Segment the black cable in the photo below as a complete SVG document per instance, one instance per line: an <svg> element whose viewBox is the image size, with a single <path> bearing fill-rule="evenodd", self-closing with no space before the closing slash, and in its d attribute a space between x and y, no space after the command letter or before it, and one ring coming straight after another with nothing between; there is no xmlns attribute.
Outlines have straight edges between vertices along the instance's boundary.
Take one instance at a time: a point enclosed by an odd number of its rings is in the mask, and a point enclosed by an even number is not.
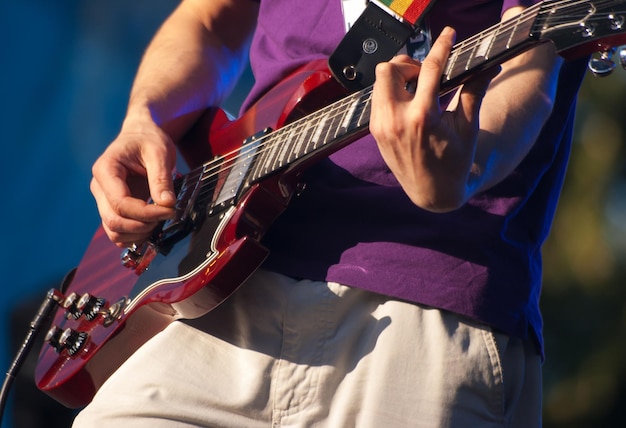
<svg viewBox="0 0 626 428"><path fill-rule="evenodd" d="M30 324L30 328L7 373L0 392L0 425L2 424L2 420L11 387L15 378L18 374L34 342L34 340L40 332L45 323L60 300L61 293L55 289L48 290L48 292L38 311Z"/></svg>

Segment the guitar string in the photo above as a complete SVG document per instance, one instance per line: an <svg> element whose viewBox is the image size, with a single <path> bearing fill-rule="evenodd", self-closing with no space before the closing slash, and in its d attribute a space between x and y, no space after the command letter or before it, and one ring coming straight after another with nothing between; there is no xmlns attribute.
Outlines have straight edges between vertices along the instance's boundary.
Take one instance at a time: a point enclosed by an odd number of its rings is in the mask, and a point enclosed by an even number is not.
<svg viewBox="0 0 626 428"><path fill-rule="evenodd" d="M215 177L226 169L234 168L240 160L246 158L252 149L246 149L245 146L225 155L217 159L210 161L199 167L195 174L190 175L193 181L203 176L202 180L210 179ZM498 24L469 39L458 44L453 51L457 57L462 55L467 52L472 52L464 47L473 39L482 39L485 33L503 32L511 28L514 28L527 21L536 17L529 15L529 9L534 10L530 8L524 11L527 16L522 20L513 20L516 22L511 22L507 21L506 25ZM297 121L287 127L262 137L257 146L256 153L257 160L265 151L275 149L270 143L274 140L277 140L281 132L290 131L292 127L303 127L301 121ZM204 175L207 173L207 166L211 170L208 175ZM221 159L229 159L225 164ZM343 104L344 99L337 102ZM304 121L309 118L306 117L301 120ZM333 104L331 108L337 107ZM209 182L206 184L213 184L213 182ZM242 152L237 154L238 150Z"/></svg>
<svg viewBox="0 0 626 428"><path fill-rule="evenodd" d="M340 100L310 115L304 117L276 131L261 137L253 147L243 146L208 162L190 172L187 176L193 183L196 179L203 182L201 192L205 190L209 191L214 183L219 179L219 175L238 166L243 162L249 162L248 158L251 154L258 159L267 151L276 150L280 153L281 150L276 148L276 141L292 132L299 138L302 131L293 131L298 128L305 130L313 115L325 115L328 123L337 118L336 112L343 114L342 108L353 103L357 99L366 95L366 91L371 91L372 86ZM475 50L477 40L485 40L488 36L497 38L524 24L535 20L539 17L539 13L550 14L553 9L561 7L567 7L573 12L588 11L589 3L584 1L574 2L563 0L552 3L541 2L524 10L521 15L525 15L520 19L513 19L495 25L465 40L454 46L449 59L460 57ZM606 0L595 3L601 5L613 3L615 0ZM372 97L370 93L363 103L369 103ZM593 14L591 19L606 19ZM547 11L539 11L544 7L549 7ZM322 141L322 146L326 145L329 141ZM559 19L554 19L554 23L559 23ZM571 23L571 19L561 21ZM278 169L270 169L270 172L274 172ZM469 44L473 45L468 48Z"/></svg>
<svg viewBox="0 0 626 428"><path fill-rule="evenodd" d="M541 7L543 5L540 3L526 9L523 13L525 15L523 19L517 19L509 20L503 23L497 24L482 32L461 42L456 46L454 47L450 57L453 57L453 55L460 56L466 53L471 53L475 46L473 43L471 48L467 49L464 46L475 40L481 40L485 38L484 35L488 33L495 33L494 36L513 28L518 27L522 24L535 19L536 17L533 12ZM259 144L260 151L258 152L257 156L263 153L264 148L268 150L274 150L275 147L265 143L266 142L262 141ZM277 131L261 138L266 140L270 138L275 139ZM221 170L217 172L223 171L223 166L218 163L214 168ZM234 152L224 155L224 157L228 157L234 154L237 157L236 151L240 149L236 149ZM242 158L248 155L244 148L244 152L238 156ZM302 125L298 122L292 124L294 127ZM291 128L280 128L285 131L291 131ZM233 160L233 166L237 160Z"/></svg>
<svg viewBox="0 0 626 428"><path fill-rule="evenodd" d="M575 10L577 4L565 0L551 3L539 3L527 9L522 13L526 15L523 19L514 19L494 26L460 43L457 50L454 51L457 58L470 51L467 50L463 51L465 45L469 44L474 40L484 40L486 33L497 33L492 35L497 35L510 29L517 27L531 19L536 19L534 11L544 6L548 6L552 9L564 4L568 7ZM226 169L234 168L241 159L244 163L253 149L246 150L244 147L236 150L230 154L223 156L226 158L233 157L226 165L220 161L215 162L214 167L217 171L204 177L203 180L210 179L213 174L221 173ZM276 150L275 145L270 145L271 139L275 140L282 134L293 131L295 127L305 128L299 121L285 128L281 128L281 133L275 132L263 137L258 144L256 154L257 157L263 154L264 150ZM206 174L206 169L212 162L210 161L202 166L199 174ZM588 9L588 3L580 1L577 6L583 5L585 9ZM474 43L470 50L475 49ZM236 154L240 149L241 153ZM449 57L453 58L452 53ZM604 3L610 3L610 0Z"/></svg>
<svg viewBox="0 0 626 428"><path fill-rule="evenodd" d="M273 142L284 140L284 136L292 132L298 138L311 127L307 124L313 115L323 116L327 118L322 130L320 139L315 141L311 140L302 144L306 147L299 159L327 145L330 139L323 136L334 130L329 125L335 119L345 113L344 105L349 104L348 99L353 103L360 99L366 104L370 102L372 86L336 102L322 109L317 112L267 135L257 148L244 146L240 148L241 153L233 155L228 161L223 162L218 159L208 175L197 174L194 178L203 181L201 193L202 197L201 202L205 202L205 197L213 195L213 186L224 172L237 166L241 159L247 157L251 154L258 158L265 152L272 150L280 151ZM276 159L269 166L270 170L261 175L268 175L280 168L274 168ZM223 189L227 191L237 189ZM348 132L356 129L349 129Z"/></svg>
<svg viewBox="0 0 626 428"><path fill-rule="evenodd" d="M223 155L204 164L188 174L188 177L194 180L204 176L203 180L211 178L222 172L226 169L234 168L240 160L245 158L252 149L247 149L243 146ZM507 25L496 25L471 38L460 43L452 49L454 54L460 56L470 51L474 48L468 49L465 48L469 41L476 39L481 39L483 34L493 32L496 30L501 31L519 26L520 22L526 22L535 17L526 17L523 21L517 20L513 24L507 21ZM293 127L303 126L303 122L308 121L309 117L307 116L276 131L262 137L257 144L257 151L256 153L257 159L264 151L273 149L270 139L277 139L276 137ZM343 105L345 98L327 106L331 109L338 109L337 104ZM207 167L209 167L210 172L207 176ZM316 113L321 113L326 109L322 109ZM228 159L225 164L222 159ZM371 87L365 89L370 91Z"/></svg>
<svg viewBox="0 0 626 428"><path fill-rule="evenodd" d="M531 16L526 18L523 20L515 20L511 23L507 21L507 25L501 25L499 24L487 30L464 41L459 44L460 52L458 50L454 51L455 55L460 56L467 52L472 52L470 50L463 51L465 45L475 39L483 39L482 35L486 32L490 32L489 30L496 28L500 31L509 27L519 26L520 22L523 23L530 19L535 18ZM233 156L237 157L237 152L241 149L239 148L232 152L224 155L223 158L229 158ZM261 149L259 155L263 150L263 145L267 145L268 150L273 148L261 141L259 145ZM223 170L223 166L217 161L215 167L216 169L220 169L219 173ZM262 137L262 141L269 138L275 138L274 133ZM540 4L523 11L528 15L529 9L533 10L539 6ZM239 157L245 157L248 153L244 148L244 153L239 155ZM204 164L201 168L208 166L213 161L209 161L208 163ZM294 123L293 126L298 126L300 123ZM230 162L235 165L236 160Z"/></svg>
<svg viewBox="0 0 626 428"><path fill-rule="evenodd" d="M470 44L470 42L477 40L482 40L486 39L486 33L492 37L499 36L528 22L536 20L538 16L535 12L544 7L549 6L549 10L541 13L548 14L552 14L551 10L560 7L566 7L572 9L577 12L584 10L588 10L589 6L586 1L572 2L569 0L562 0L552 3L540 3L526 9L522 14L525 15L522 19L513 19L494 26L470 38L465 40L459 44L458 48L451 53L450 58L460 57L475 50L476 43L472 43L472 45L469 49L465 49L464 45ZM600 3L610 4L616 0L608 0ZM598 20L605 18L594 15L592 17ZM261 142L260 149L263 150L263 145ZM564 22L572 22L571 21L562 21ZM274 149L272 146L270 149Z"/></svg>

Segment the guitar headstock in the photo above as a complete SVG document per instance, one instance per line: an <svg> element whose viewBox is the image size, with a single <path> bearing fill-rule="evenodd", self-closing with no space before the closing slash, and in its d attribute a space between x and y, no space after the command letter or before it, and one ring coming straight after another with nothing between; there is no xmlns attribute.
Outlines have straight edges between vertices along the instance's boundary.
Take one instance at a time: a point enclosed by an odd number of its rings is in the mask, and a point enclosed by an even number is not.
<svg viewBox="0 0 626 428"><path fill-rule="evenodd" d="M617 47L626 43L626 0L565 1L559 0L549 0L541 3L541 8L538 14L533 30L540 40L551 40L558 53L566 59L572 59L588 55L597 52L601 53L600 57L593 59L590 63L590 67L594 73L601 75L608 74L614 67L611 58ZM626 61L626 52L619 57Z"/></svg>

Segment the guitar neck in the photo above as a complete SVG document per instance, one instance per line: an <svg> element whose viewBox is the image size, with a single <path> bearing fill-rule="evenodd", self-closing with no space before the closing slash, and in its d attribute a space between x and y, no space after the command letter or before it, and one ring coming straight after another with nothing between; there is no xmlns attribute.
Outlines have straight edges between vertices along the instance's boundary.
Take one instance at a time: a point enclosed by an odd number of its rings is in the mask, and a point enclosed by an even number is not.
<svg viewBox="0 0 626 428"><path fill-rule="evenodd" d="M354 93L320 110L263 137L257 149L257 157L249 178L250 182L260 181L287 166L319 154L326 156L367 133L371 108L372 86ZM532 31L540 9L539 4L526 10L514 19L500 23L454 46L449 57L441 79L441 91L442 95L453 90L477 72L486 68L502 62L518 54L525 49L537 43Z"/></svg>
<svg viewBox="0 0 626 428"><path fill-rule="evenodd" d="M322 109L263 137L256 150L257 156L249 178L250 182L260 181L272 174L296 162L305 160L314 155L326 156L367 133L371 108L372 86L354 93ZM539 10L539 4L526 10L516 18L496 25L454 46L448 59L441 81L441 91L442 95L452 90L477 72L516 55L522 50L537 43L531 35Z"/></svg>
<svg viewBox="0 0 626 428"><path fill-rule="evenodd" d="M540 9L545 6L545 1L525 10L515 18L501 22L455 45L451 51L444 69L440 84L442 95L449 92L457 87L476 73L494 65L499 64L515 56L538 43L538 34L535 30L540 13Z"/></svg>

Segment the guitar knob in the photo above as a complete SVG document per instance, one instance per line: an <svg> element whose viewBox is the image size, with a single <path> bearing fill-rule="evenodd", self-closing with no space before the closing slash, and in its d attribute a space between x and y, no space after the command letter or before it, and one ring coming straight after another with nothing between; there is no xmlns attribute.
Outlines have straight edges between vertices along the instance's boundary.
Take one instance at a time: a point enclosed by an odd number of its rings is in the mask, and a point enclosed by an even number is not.
<svg viewBox="0 0 626 428"><path fill-rule="evenodd" d="M62 303L62 307L67 311L65 315L66 319L71 319L69 318L78 319L82 314L82 312L77 306L78 295L74 291L67 296L66 296Z"/></svg>
<svg viewBox="0 0 626 428"><path fill-rule="evenodd" d="M85 343L88 336L88 334L83 332L78 332L70 328L63 330L63 331L59 337L59 343L62 348L67 349L69 355L72 356L76 354L81 350Z"/></svg>
<svg viewBox="0 0 626 428"><path fill-rule="evenodd" d="M121 257L121 261L123 266L130 269L136 269L139 265L142 255L138 250L137 246L134 243L132 246L127 248L122 252Z"/></svg>
<svg viewBox="0 0 626 428"><path fill-rule="evenodd" d="M59 338L59 344L62 348L67 350L69 355L72 356L78 353L82 348L86 342L88 334L83 332L78 332L70 328L64 329Z"/></svg>
<svg viewBox="0 0 626 428"><path fill-rule="evenodd" d="M61 336L62 331L59 327L55 326L52 326L47 332L44 340L52 346L57 352L61 352L62 348L59 342L60 334Z"/></svg>
<svg viewBox="0 0 626 428"><path fill-rule="evenodd" d="M88 334L84 332L78 332L70 328L65 329L63 330L57 326L53 326L47 333L44 340L49 343L56 351L57 353L61 353L63 350L67 350L68 354L72 356L76 355L84 346L88 338Z"/></svg>
<svg viewBox="0 0 626 428"><path fill-rule="evenodd" d="M98 298L93 296L86 292L79 300L76 305L79 310L84 314L87 320L92 321L99 315L102 308L105 305L106 301L104 298Z"/></svg>

